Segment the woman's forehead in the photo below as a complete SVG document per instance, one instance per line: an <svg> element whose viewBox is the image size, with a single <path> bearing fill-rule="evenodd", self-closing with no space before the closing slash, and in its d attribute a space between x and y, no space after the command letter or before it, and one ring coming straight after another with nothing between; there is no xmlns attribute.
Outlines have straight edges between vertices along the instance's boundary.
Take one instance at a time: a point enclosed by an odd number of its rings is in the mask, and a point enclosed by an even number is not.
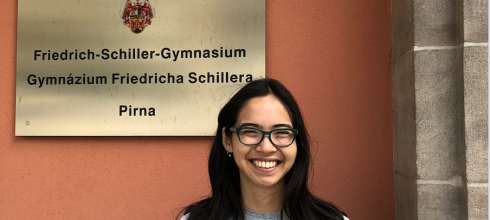
<svg viewBox="0 0 490 220"><path fill-rule="evenodd" d="M292 122L288 112L282 103L275 96L270 95L263 97L257 97L249 100L243 107L240 111L237 119L236 126L239 126L244 123L249 124L255 124L258 128L263 127L267 128L269 127L273 127L277 125L292 125Z"/></svg>

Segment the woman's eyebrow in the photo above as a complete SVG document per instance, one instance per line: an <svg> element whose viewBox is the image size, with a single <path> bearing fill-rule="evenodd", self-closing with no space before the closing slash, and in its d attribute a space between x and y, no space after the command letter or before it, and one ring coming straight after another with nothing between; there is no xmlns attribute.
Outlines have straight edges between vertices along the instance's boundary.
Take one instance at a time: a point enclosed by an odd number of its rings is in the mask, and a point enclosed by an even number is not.
<svg viewBox="0 0 490 220"><path fill-rule="evenodd" d="M260 126L258 124L250 123L243 123L238 127L255 127L259 128Z"/></svg>
<svg viewBox="0 0 490 220"><path fill-rule="evenodd" d="M253 123L243 123L238 127L253 127L260 128L262 127L257 124ZM272 126L272 129L277 128L282 128L286 127L288 128L292 128L292 126L288 124L276 124Z"/></svg>
<svg viewBox="0 0 490 220"><path fill-rule="evenodd" d="M283 127L292 128L292 126L288 124L275 124L277 125L273 125L272 128L276 128Z"/></svg>

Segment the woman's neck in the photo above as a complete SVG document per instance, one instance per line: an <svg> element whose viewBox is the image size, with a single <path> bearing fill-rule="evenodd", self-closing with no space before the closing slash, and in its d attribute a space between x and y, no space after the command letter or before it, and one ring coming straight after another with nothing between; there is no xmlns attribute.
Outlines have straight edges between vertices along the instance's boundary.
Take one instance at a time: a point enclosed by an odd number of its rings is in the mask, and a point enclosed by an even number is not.
<svg viewBox="0 0 490 220"><path fill-rule="evenodd" d="M255 211L260 212L271 212L280 211L282 207L283 195L283 190L285 185L284 180L278 183L271 187L259 187L253 184L248 184L241 181L241 189L243 200L243 204L245 208Z"/></svg>

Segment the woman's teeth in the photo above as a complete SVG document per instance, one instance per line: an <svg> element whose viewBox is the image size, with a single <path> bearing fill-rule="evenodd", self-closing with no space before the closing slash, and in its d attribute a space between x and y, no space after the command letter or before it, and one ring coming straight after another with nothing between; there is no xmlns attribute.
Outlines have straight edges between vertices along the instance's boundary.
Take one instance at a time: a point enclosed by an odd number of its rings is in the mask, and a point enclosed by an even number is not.
<svg viewBox="0 0 490 220"><path fill-rule="evenodd" d="M266 161L260 161L254 160L253 163L255 166L263 168L272 168L276 166L277 165L277 161L270 161L264 162Z"/></svg>

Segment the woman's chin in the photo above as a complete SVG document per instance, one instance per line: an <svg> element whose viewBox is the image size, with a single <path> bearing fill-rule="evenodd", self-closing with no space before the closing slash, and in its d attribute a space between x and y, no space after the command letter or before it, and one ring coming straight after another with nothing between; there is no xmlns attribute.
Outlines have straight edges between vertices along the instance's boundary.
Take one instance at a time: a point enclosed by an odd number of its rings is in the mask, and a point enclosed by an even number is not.
<svg viewBox="0 0 490 220"><path fill-rule="evenodd" d="M281 184L279 184L280 180L275 177L261 177L263 178L259 178L255 179L254 183L258 186L262 188L272 188L277 187Z"/></svg>

